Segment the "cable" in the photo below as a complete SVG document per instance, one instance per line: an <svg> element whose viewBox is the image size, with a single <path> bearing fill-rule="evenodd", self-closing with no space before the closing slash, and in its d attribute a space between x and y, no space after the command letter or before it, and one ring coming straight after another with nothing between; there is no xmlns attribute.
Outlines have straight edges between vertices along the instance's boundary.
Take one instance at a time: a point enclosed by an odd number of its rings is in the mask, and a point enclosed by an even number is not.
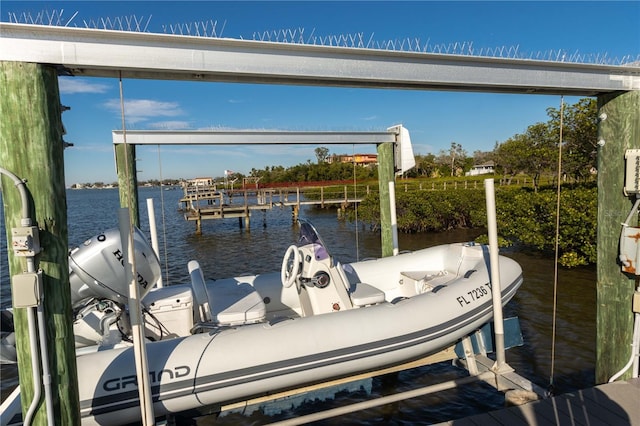
<svg viewBox="0 0 640 426"><path fill-rule="evenodd" d="M564 104L563 96L561 96L560 115L559 140L558 146L557 191L556 214L555 253L554 264L554 278L553 301L552 328L551 357L550 376L549 380L548 393L553 396L553 385L555 361L556 318L557 316L557 297L558 275L559 242L561 189L562 163L563 126Z"/></svg>
<svg viewBox="0 0 640 426"><path fill-rule="evenodd" d="M161 205L162 217L163 239L164 252L165 274L165 282L167 286L170 285L169 279L168 256L167 248L166 227L166 222L164 201L164 197L162 187L163 178L162 169L162 165L160 151L160 145L158 145L158 160L159 164L160 186L160 191Z"/></svg>
<svg viewBox="0 0 640 426"><path fill-rule="evenodd" d="M356 168L355 149L355 144L352 145L353 159L353 179L354 201L355 228L356 244L356 261L359 261L359 239L358 226L358 213L357 190Z"/></svg>

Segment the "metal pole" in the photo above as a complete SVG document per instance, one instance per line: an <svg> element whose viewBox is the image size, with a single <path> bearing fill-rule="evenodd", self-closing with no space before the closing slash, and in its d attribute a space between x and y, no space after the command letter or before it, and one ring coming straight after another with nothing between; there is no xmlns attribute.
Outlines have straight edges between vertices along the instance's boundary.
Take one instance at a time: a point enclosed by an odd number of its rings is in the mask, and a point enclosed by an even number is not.
<svg viewBox="0 0 640 426"><path fill-rule="evenodd" d="M396 205L395 192L395 185L393 181L389 181L389 197L390 211L391 227L393 250L393 257L399 254L398 234L397 223Z"/></svg>
<svg viewBox="0 0 640 426"><path fill-rule="evenodd" d="M138 392L140 403L142 422L143 426L153 425L155 421L151 391L143 323L137 281L133 278L137 275L136 268L135 256L130 214L128 208L120 208L119 213L119 226L124 258L125 278L129 284L129 298L128 303L132 333L135 363L137 376Z"/></svg>
<svg viewBox="0 0 640 426"><path fill-rule="evenodd" d="M497 230L495 198L494 179L484 179L486 197L487 219L489 245L491 284L494 315L494 324L496 351L496 364L495 369L500 370L505 364L504 326L503 321L502 303L500 278Z"/></svg>
<svg viewBox="0 0 640 426"><path fill-rule="evenodd" d="M155 218L155 214L153 200L152 198L147 198L147 206L150 232L152 247L154 251L160 260L159 246L158 241L157 228ZM163 288L162 274L161 273L156 283L157 288Z"/></svg>
<svg viewBox="0 0 640 426"><path fill-rule="evenodd" d="M487 371L474 376L470 376L441 383L403 392L361 402L299 417L272 423L269 426L290 426L307 424L312 422L348 414L355 412L373 408L429 394L459 387L482 380L490 380L494 375L494 373Z"/></svg>

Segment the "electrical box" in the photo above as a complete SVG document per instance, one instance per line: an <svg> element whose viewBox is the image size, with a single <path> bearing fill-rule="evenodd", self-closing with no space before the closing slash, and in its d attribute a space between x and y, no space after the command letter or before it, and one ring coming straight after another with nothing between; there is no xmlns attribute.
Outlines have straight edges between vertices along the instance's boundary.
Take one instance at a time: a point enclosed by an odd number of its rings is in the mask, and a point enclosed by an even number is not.
<svg viewBox="0 0 640 426"><path fill-rule="evenodd" d="M25 257L34 256L40 252L39 232L37 226L24 226L22 227L18 227L12 228L12 248L16 256L21 256Z"/></svg>
<svg viewBox="0 0 640 426"><path fill-rule="evenodd" d="M628 149L625 154L626 166L625 186L624 189L626 195L636 194L636 195L640 196L640 149Z"/></svg>
<svg viewBox="0 0 640 426"><path fill-rule="evenodd" d="M631 274L640 275L640 270L637 263L640 258L640 227L625 226L623 229L620 241L620 260L622 264L622 271Z"/></svg>
<svg viewBox="0 0 640 426"><path fill-rule="evenodd" d="M13 276L11 281L12 285L13 306L16 308L23 308L34 307L39 304L41 299L42 277L42 271L36 272L27 272L19 274Z"/></svg>

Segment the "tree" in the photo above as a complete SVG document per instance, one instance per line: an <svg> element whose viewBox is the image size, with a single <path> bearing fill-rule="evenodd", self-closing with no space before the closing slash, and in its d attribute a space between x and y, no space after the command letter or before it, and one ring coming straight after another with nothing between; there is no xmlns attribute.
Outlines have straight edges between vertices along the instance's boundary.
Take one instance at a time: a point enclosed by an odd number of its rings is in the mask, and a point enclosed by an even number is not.
<svg viewBox="0 0 640 426"><path fill-rule="evenodd" d="M575 104L564 107L562 128L563 152L563 171L577 180L584 180L597 165L597 103L595 99L583 98ZM560 110L553 108L548 108L547 113L551 119L549 123L559 140L560 127Z"/></svg>
<svg viewBox="0 0 640 426"><path fill-rule="evenodd" d="M513 177L519 173L523 172L526 167L525 164L525 159L528 154L529 156L527 139L521 134L516 134L503 143L497 145L494 151L497 168L502 171L503 177L508 180L509 184Z"/></svg>
<svg viewBox="0 0 640 426"><path fill-rule="evenodd" d="M329 155L329 149L325 147L316 147L314 151L317 159L317 163L320 164L325 162Z"/></svg>
<svg viewBox="0 0 640 426"><path fill-rule="evenodd" d="M435 155L431 154L424 155L415 155L416 166L410 170L406 173L408 177L438 177L438 166Z"/></svg>
<svg viewBox="0 0 640 426"><path fill-rule="evenodd" d="M549 171L555 165L557 157L557 145L559 141L551 126L547 123L538 123L528 127L525 136L530 147L528 155L526 157L524 172L530 174L533 178L534 191L538 189L541 175L545 171Z"/></svg>
<svg viewBox="0 0 640 426"><path fill-rule="evenodd" d="M542 122L529 126L524 134L517 134L503 143L498 145L494 151L496 160L505 177L511 178L519 173L525 173L532 176L534 188L537 191L542 173L549 170L553 166L554 161L557 157L556 151L557 139L554 139L554 134L551 127L546 123Z"/></svg>
<svg viewBox="0 0 640 426"><path fill-rule="evenodd" d="M451 142L451 146L450 147L449 152L451 163L451 176L457 175L457 169L463 166L467 155L466 151L463 149L461 144L455 142Z"/></svg>

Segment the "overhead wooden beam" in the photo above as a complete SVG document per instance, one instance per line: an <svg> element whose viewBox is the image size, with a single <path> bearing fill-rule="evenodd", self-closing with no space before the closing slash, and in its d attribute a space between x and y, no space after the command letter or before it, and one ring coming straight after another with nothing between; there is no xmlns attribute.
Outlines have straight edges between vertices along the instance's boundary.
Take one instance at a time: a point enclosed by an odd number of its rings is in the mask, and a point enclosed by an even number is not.
<svg viewBox="0 0 640 426"><path fill-rule="evenodd" d="M58 65L71 75L154 79L333 86L511 93L529 94L533 93L590 96L618 91L640 90L640 63L620 66L533 60L338 47L160 34L20 24L0 23L0 60L20 61Z"/></svg>

